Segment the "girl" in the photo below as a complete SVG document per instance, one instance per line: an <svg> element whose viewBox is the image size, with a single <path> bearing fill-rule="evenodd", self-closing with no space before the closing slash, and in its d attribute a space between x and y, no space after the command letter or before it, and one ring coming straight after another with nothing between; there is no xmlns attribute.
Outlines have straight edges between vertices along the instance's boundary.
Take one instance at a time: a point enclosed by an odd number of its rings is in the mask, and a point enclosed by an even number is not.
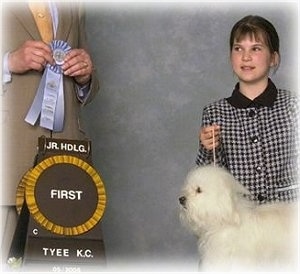
<svg viewBox="0 0 300 274"><path fill-rule="evenodd" d="M296 174L297 166L297 124L298 110L296 97L288 91L278 89L269 77L270 71L278 68L280 62L279 39L276 29L269 21L262 17L249 15L243 18L232 27L230 38L230 57L232 68L238 79L231 97L219 100L206 106L203 111L199 150L196 161L197 165L204 165L213 162L228 169L243 185L249 189L252 199L262 203L278 201L293 201L297 199L297 178Z"/></svg>

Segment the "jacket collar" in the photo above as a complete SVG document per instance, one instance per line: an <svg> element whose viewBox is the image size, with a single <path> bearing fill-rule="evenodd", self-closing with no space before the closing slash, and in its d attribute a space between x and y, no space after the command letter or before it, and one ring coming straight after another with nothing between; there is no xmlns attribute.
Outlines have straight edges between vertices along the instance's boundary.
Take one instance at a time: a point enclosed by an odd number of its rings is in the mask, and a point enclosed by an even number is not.
<svg viewBox="0 0 300 274"><path fill-rule="evenodd" d="M59 19L58 27L55 39L59 40L63 40L67 41L71 28L73 22L73 18L72 9L67 7L62 3L56 3L58 11L58 21ZM41 40L39 32L35 22L30 10L26 2L19 4L13 11L12 11L24 27L34 40Z"/></svg>
<svg viewBox="0 0 300 274"><path fill-rule="evenodd" d="M259 107L261 106L272 107L277 97L277 93L278 93L277 89L274 83L269 79L268 80L268 85L262 94L261 94L253 100L250 99L245 96L240 92L239 87L239 83L237 83L235 87L231 96L231 97L225 99L231 104L231 105L237 108Z"/></svg>

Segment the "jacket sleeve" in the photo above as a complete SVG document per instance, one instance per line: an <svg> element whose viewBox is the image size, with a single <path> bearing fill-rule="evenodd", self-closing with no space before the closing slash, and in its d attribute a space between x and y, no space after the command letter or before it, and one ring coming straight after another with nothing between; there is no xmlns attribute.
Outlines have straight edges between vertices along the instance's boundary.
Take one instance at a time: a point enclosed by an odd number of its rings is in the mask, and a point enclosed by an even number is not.
<svg viewBox="0 0 300 274"><path fill-rule="evenodd" d="M79 26L79 30L78 28L79 34L79 48L82 48L86 50L86 51L90 53L87 40L85 26L85 8L83 3L78 3L78 8ZM87 104L92 101L95 96L98 92L100 88L99 79L98 81L97 72L93 60L92 61L94 67L93 68L89 90L84 99L83 101L82 99L82 104ZM91 58L92 59L92 55Z"/></svg>

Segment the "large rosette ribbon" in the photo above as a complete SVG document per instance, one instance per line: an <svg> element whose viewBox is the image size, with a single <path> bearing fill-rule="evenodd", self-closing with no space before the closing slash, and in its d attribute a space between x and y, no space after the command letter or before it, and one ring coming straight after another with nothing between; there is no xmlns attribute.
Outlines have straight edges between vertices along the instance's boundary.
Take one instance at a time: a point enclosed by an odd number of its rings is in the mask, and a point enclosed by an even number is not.
<svg viewBox="0 0 300 274"><path fill-rule="evenodd" d="M46 128L55 132L59 132L63 130L64 122L64 102L63 79L63 72L61 67L64 62L64 58L67 53L71 48L66 42L59 40L55 40L51 42L50 46L53 52L53 57L55 61L55 65L47 64L34 99L32 104L25 118L25 121L32 125L35 125L40 115L40 127Z"/></svg>

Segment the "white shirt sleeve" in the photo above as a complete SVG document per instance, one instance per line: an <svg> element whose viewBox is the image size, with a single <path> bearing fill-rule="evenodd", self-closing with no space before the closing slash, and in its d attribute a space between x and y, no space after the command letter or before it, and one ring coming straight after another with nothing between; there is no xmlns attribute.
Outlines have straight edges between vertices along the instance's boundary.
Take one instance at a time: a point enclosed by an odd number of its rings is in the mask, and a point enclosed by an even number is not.
<svg viewBox="0 0 300 274"><path fill-rule="evenodd" d="M12 78L11 74L8 68L8 58L9 52L8 52L4 55L3 59L2 76L2 84L5 84L11 82Z"/></svg>

